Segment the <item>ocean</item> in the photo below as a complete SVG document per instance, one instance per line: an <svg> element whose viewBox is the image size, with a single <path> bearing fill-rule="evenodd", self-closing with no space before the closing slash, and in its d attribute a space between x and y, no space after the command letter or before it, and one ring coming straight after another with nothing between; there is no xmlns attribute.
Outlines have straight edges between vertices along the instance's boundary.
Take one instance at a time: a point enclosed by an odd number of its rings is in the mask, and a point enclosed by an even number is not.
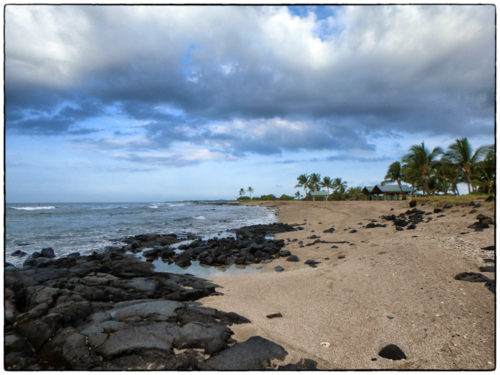
<svg viewBox="0 0 500 375"><path fill-rule="evenodd" d="M155 233L167 234L172 233L183 236L189 233L200 236L204 239L232 236L230 230L248 225L273 223L277 220L274 212L268 208L253 206L241 206L208 201L190 202L120 203L76 203L32 204L6 204L5 261L20 267L28 255L45 247L52 247L59 258L75 251L83 255L102 250L107 246L124 244L119 239L140 234ZM167 265L158 260L154 263L156 271L177 272L187 272L201 277L214 276L214 271L195 263L187 269L181 269L175 265ZM17 250L21 250L29 254L21 258L10 255ZM220 272L238 272L238 268L232 266Z"/></svg>

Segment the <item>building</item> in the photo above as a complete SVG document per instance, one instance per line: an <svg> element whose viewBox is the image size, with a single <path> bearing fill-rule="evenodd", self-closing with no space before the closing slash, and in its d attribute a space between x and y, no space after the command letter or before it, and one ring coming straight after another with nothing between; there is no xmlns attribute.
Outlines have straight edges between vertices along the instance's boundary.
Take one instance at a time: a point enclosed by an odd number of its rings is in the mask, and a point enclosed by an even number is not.
<svg viewBox="0 0 500 375"><path fill-rule="evenodd" d="M327 191L313 191L310 193L314 202L316 199L316 197L323 197L324 200L328 200L328 195L329 195Z"/></svg>
<svg viewBox="0 0 500 375"><path fill-rule="evenodd" d="M400 186L398 185L376 185L374 186L367 186L362 189L362 192L368 196L370 200L395 200L406 199L407 194L413 194L414 191L412 187L405 185Z"/></svg>

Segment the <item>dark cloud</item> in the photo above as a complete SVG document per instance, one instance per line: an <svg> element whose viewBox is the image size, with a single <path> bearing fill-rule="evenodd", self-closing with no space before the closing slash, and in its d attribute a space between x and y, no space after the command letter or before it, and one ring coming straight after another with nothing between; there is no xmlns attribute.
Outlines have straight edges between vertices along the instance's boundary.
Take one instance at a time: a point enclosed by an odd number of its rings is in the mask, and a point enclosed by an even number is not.
<svg viewBox="0 0 500 375"><path fill-rule="evenodd" d="M6 14L6 129L13 132L38 135L71 134L88 134L98 130L79 126L82 121L94 119L112 109L128 119L146 122L141 131L151 148L168 149L174 142L187 142L233 155L258 154L279 154L285 150L375 150L371 137L376 132L423 133L453 137L494 134L494 6L342 7L291 8L303 18L290 17L286 7L174 7L54 7L9 5ZM48 14L61 22L56 32L46 19ZM214 123L227 127L229 132L213 132ZM311 11L316 12L317 20L303 17ZM126 160L135 161L137 155L131 152ZM96 140L95 144L118 146ZM234 128L236 120L245 125ZM134 143L125 146L130 152ZM276 119L286 122L282 127Z"/></svg>

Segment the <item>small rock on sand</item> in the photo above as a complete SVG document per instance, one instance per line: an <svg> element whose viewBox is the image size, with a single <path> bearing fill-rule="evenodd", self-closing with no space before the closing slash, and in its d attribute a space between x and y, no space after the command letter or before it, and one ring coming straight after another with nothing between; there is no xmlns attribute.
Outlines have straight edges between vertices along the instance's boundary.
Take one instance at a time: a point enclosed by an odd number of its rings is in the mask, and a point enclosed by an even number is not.
<svg viewBox="0 0 500 375"><path fill-rule="evenodd" d="M266 315L266 317L270 319L277 318L281 318L282 316L283 315L279 312L277 313L275 313Z"/></svg>
<svg viewBox="0 0 500 375"><path fill-rule="evenodd" d="M390 344L381 349L379 353L378 353L381 357L393 360L400 360L405 359L407 358L405 354L398 346L394 344Z"/></svg>

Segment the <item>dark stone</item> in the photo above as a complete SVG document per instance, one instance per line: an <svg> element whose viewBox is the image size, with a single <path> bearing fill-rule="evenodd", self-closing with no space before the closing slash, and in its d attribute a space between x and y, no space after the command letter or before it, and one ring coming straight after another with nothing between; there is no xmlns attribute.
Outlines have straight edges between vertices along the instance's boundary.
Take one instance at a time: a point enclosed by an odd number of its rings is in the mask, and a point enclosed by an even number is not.
<svg viewBox="0 0 500 375"><path fill-rule="evenodd" d="M491 195L489 195L485 200L485 202L490 202L494 200L494 197Z"/></svg>
<svg viewBox="0 0 500 375"><path fill-rule="evenodd" d="M273 269L277 272L281 272L285 270L282 266L277 266Z"/></svg>
<svg viewBox="0 0 500 375"><path fill-rule="evenodd" d="M412 230L416 229L416 224L414 223L412 224L410 224L407 228L407 230Z"/></svg>
<svg viewBox="0 0 500 375"><path fill-rule="evenodd" d="M480 271L483 272L495 272L495 266L483 266L479 267Z"/></svg>
<svg viewBox="0 0 500 375"><path fill-rule="evenodd" d="M484 215L482 214L480 214L476 217L479 222L479 223L484 224L488 224L493 225L494 223L492 218Z"/></svg>
<svg viewBox="0 0 500 375"><path fill-rule="evenodd" d="M336 245L332 245L331 249L332 248L340 248Z"/></svg>
<svg viewBox="0 0 500 375"><path fill-rule="evenodd" d="M282 257L287 257L291 255L291 252L287 250L281 250L280 252L279 250L279 255Z"/></svg>
<svg viewBox="0 0 500 375"><path fill-rule="evenodd" d="M489 228L489 224L482 222L478 221L468 226L468 228L474 229L477 233L477 231L481 231L484 229Z"/></svg>
<svg viewBox="0 0 500 375"><path fill-rule="evenodd" d="M335 229L334 227L327 229L322 232L324 233L332 233L336 230Z"/></svg>
<svg viewBox="0 0 500 375"><path fill-rule="evenodd" d="M53 258L55 257L55 253L53 249L49 247L47 248L43 248L41 251L41 257L49 258Z"/></svg>
<svg viewBox="0 0 500 375"><path fill-rule="evenodd" d="M274 314L269 314L265 316L270 319L277 318L281 318L282 316L282 314L280 313L272 313Z"/></svg>
<svg viewBox="0 0 500 375"><path fill-rule="evenodd" d="M315 268L318 266L316 265L322 262L318 262L312 259L309 259L304 262L304 263L314 268Z"/></svg>
<svg viewBox="0 0 500 375"><path fill-rule="evenodd" d="M27 256L27 253L21 250L17 250L10 254L13 256L22 257L24 257L26 254Z"/></svg>
<svg viewBox="0 0 500 375"><path fill-rule="evenodd" d="M405 359L407 358L404 352L397 346L393 344L390 344L381 349L378 355L384 358L390 359L393 360L400 360Z"/></svg>
<svg viewBox="0 0 500 375"><path fill-rule="evenodd" d="M263 370L269 367L271 359L278 359L283 360L288 353L280 346L259 336L255 336L242 343L238 343L230 348L219 353L206 361L207 369L214 370L225 370L240 371Z"/></svg>
<svg viewBox="0 0 500 375"><path fill-rule="evenodd" d="M309 359L301 359L295 364L288 364L283 366L279 366L278 369L280 371L302 371L313 370L317 370L317 362L313 360Z"/></svg>
<svg viewBox="0 0 500 375"><path fill-rule="evenodd" d="M458 274L455 276L455 280L459 280L471 282L487 282L491 280L487 277L479 273L471 272L465 272Z"/></svg>
<svg viewBox="0 0 500 375"><path fill-rule="evenodd" d="M312 235L306 238L311 239L318 239L321 237L317 235Z"/></svg>
<svg viewBox="0 0 500 375"><path fill-rule="evenodd" d="M290 262L297 262L301 260L295 255L290 255L292 256L289 256L286 260Z"/></svg>
<svg viewBox="0 0 500 375"><path fill-rule="evenodd" d="M177 265L182 268L187 267L191 265L190 256L187 252L184 252L176 256L175 260L174 260Z"/></svg>
<svg viewBox="0 0 500 375"><path fill-rule="evenodd" d="M438 208L434 208L433 212L436 213L442 212L442 209Z"/></svg>
<svg viewBox="0 0 500 375"><path fill-rule="evenodd" d="M358 231L356 229L352 229L349 233L355 233Z"/></svg>
<svg viewBox="0 0 500 375"><path fill-rule="evenodd" d="M403 231L404 229L404 228L400 226L397 226L395 227L396 231Z"/></svg>
<svg viewBox="0 0 500 375"><path fill-rule="evenodd" d="M415 200L411 200L409 203L409 207L414 208L412 207L416 207L417 203Z"/></svg>
<svg viewBox="0 0 500 375"><path fill-rule="evenodd" d="M492 246L488 246L481 248L484 250L491 251L495 251L495 245L490 245Z"/></svg>
<svg viewBox="0 0 500 375"><path fill-rule="evenodd" d="M340 255L336 258L340 259L344 259L345 257L345 255Z"/></svg>
<svg viewBox="0 0 500 375"><path fill-rule="evenodd" d="M373 222L368 223L365 227L366 228L371 228L382 227L386 227L386 224L381 224Z"/></svg>

